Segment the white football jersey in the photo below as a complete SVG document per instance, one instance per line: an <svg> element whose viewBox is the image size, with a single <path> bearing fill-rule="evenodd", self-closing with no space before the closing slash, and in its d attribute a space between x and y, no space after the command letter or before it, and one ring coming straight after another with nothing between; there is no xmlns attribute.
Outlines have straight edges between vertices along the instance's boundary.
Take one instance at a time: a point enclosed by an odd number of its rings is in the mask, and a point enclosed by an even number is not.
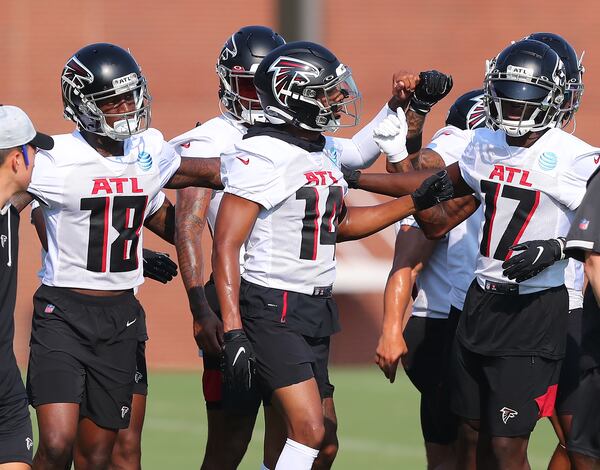
<svg viewBox="0 0 600 470"><path fill-rule="evenodd" d="M570 258L565 273L565 285L567 288L569 296L569 310L583 308L583 301L584 297L583 293L584 281L584 268L582 263L574 259Z"/></svg>
<svg viewBox="0 0 600 470"><path fill-rule="evenodd" d="M459 163L462 176L482 202L484 218L479 230L479 252L475 274L480 285L484 287L486 282L510 282L502 273L502 263L513 255L510 246L525 241L566 236L574 214L584 195L587 180L597 166L598 150L570 134L558 129L550 129L529 148L515 147L507 145L504 132L478 129L471 132L470 141ZM529 280L520 283L520 293L531 293L563 284L567 261L560 261Z"/></svg>
<svg viewBox="0 0 600 470"><path fill-rule="evenodd" d="M125 141L124 156L103 157L85 141L78 131L69 134L54 136L55 147L50 151L38 151L29 191L42 202L48 239L48 252L45 258L45 271L42 283L51 286L107 290L119 290L133 288L143 283L142 248L143 221L146 217L159 209L164 199L160 192L180 166L181 159L172 146L168 144L158 130L150 129Z"/></svg>
<svg viewBox="0 0 600 470"><path fill-rule="evenodd" d="M253 201L262 206L246 244L243 279L259 285L312 295L320 288L331 286L335 279L335 249L337 221L343 207L343 199L347 191L347 185L339 168L326 151L310 152L276 138L258 135L236 144L236 151L221 156L221 174L225 192Z"/></svg>
<svg viewBox="0 0 600 470"><path fill-rule="evenodd" d="M483 211L481 205L471 216L448 233L447 270L447 275L451 282L449 297L450 304L462 311L467 291L474 278L478 248L478 232L483 216ZM471 135L469 131L465 131L453 126L446 126L438 131L434 136L431 142L427 147L437 152L448 166L460 160L470 140Z"/></svg>
<svg viewBox="0 0 600 470"><path fill-rule="evenodd" d="M423 270L418 274L416 279L417 295L413 301L412 316L440 319L447 319L450 309L449 293L451 288L448 275L447 263L448 237L438 240L429 260L425 263ZM415 219L411 216L395 224L396 234L402 224L420 229Z"/></svg>

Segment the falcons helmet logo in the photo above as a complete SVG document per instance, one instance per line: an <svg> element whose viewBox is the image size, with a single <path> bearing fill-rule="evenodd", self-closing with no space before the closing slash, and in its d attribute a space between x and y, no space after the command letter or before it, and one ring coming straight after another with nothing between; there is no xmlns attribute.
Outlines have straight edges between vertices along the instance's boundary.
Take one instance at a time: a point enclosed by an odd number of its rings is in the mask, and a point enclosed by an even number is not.
<svg viewBox="0 0 600 470"><path fill-rule="evenodd" d="M76 57L72 57L65 66L62 77L64 81L68 82L70 85L76 89L81 89L87 84L93 83L94 77L92 72L83 65Z"/></svg>
<svg viewBox="0 0 600 470"><path fill-rule="evenodd" d="M272 87L274 96L280 104L287 107L288 106L287 99L295 94L291 91L292 86L302 86L310 83L310 77L318 77L320 73L319 69L308 62L285 56L280 57L269 67L268 72L274 72L272 80Z"/></svg>
<svg viewBox="0 0 600 470"><path fill-rule="evenodd" d="M475 103L470 109L467 115L467 129L474 129L483 123L486 119L486 113L485 108L483 103L483 99L484 95L482 94L472 98L470 101L472 101Z"/></svg>
<svg viewBox="0 0 600 470"><path fill-rule="evenodd" d="M515 410L511 409L507 407L503 407L500 411L502 414L502 419L505 425L509 419L512 418L516 417L519 413Z"/></svg>

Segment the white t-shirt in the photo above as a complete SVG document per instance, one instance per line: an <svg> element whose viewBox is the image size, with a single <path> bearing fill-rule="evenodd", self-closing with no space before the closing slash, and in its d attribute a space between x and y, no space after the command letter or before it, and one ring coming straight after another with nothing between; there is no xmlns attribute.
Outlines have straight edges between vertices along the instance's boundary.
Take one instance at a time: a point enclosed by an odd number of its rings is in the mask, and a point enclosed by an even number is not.
<svg viewBox="0 0 600 470"><path fill-rule="evenodd" d="M339 168L326 151L309 152L287 142L268 136L256 136L238 143L234 151L221 156L221 173L224 191L255 202L262 207L246 243L243 279L258 285L307 294L313 294L319 288L331 286L335 279L335 246L338 217L342 210L344 197L347 191L347 185Z"/></svg>
<svg viewBox="0 0 600 470"><path fill-rule="evenodd" d="M583 197L587 180L597 166L595 158L598 150L574 136L559 129L550 129L529 148L514 147L507 145L504 132L500 130L478 129L470 132L469 143L459 163L462 176L482 202L484 218L479 230L479 252L475 274L480 285L484 288L486 281L509 282L502 274L502 262L512 256L509 246L525 241L566 236L576 209ZM531 293L563 284L567 261L559 261L536 276L520 284L520 293Z"/></svg>
<svg viewBox="0 0 600 470"><path fill-rule="evenodd" d="M42 202L48 238L48 252L45 258L46 269L42 281L45 285L63 287L114 290L130 289L143 283L142 248L143 223L146 217L160 208L164 199L160 192L180 166L180 157L157 129L150 129L125 141L124 156L103 157L83 139L79 131L54 137L55 147L50 151L39 151L28 191Z"/></svg>
<svg viewBox="0 0 600 470"><path fill-rule="evenodd" d="M451 287L447 266L448 237L445 237L438 241L429 259L425 264L422 270L418 275L416 279L417 295L413 302L412 313L413 316L439 319L447 319L450 309L449 294ZM397 234L403 224L412 227L420 229L415 219L411 216L394 225Z"/></svg>

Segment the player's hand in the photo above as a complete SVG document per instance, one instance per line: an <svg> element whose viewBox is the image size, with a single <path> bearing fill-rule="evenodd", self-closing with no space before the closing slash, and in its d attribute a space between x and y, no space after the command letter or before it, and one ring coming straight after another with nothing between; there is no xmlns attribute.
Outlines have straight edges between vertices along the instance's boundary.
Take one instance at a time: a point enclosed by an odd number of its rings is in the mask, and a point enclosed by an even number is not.
<svg viewBox="0 0 600 470"><path fill-rule="evenodd" d="M397 108L397 115L390 115L381 121L373 131L373 139L381 151L386 154L387 158L390 163L397 163L402 161L409 155L406 146L406 138L408 130L408 126L404 112L402 108Z"/></svg>
<svg viewBox="0 0 600 470"><path fill-rule="evenodd" d="M421 115L427 114L436 103L442 99L451 91L453 84L452 77L435 70L434 70L419 73L420 80L411 98L410 105L410 109Z"/></svg>
<svg viewBox="0 0 600 470"><path fill-rule="evenodd" d="M224 340L222 369L224 376L224 386L228 392L239 393L243 394L252 390L255 371L255 359L253 349L245 333L241 328L224 333Z"/></svg>
<svg viewBox="0 0 600 470"><path fill-rule="evenodd" d="M143 273L144 277L147 277L165 284L177 276L178 270L177 272L178 267L176 263L172 261L167 253L156 252L148 249L143 249Z"/></svg>
<svg viewBox="0 0 600 470"><path fill-rule="evenodd" d="M453 198L454 193L454 189L446 170L442 170L424 180L420 187L416 191L411 194L415 209L418 211L424 210L434 206L446 200Z"/></svg>
<svg viewBox="0 0 600 470"><path fill-rule="evenodd" d="M392 100L390 100L390 108L396 110L397 107L407 108L410 100L420 79L418 75L412 72L402 70L393 74L392 85Z"/></svg>
<svg viewBox="0 0 600 470"><path fill-rule="evenodd" d="M511 251L521 252L513 256L502 264L503 270L503 275L510 279L520 283L535 276L545 269L553 264L557 261L565 258L564 252L565 242L563 238L558 239L540 240L529 241L509 247Z"/></svg>
<svg viewBox="0 0 600 470"><path fill-rule="evenodd" d="M392 384L395 380L397 368L400 360L408 351L405 341L401 332L397 334L383 334L380 336L378 345L376 351L375 361L384 374L384 375Z"/></svg>
<svg viewBox="0 0 600 470"><path fill-rule="evenodd" d="M341 170L348 185L349 189L354 189L359 188L359 180L361 173L359 170L351 169L341 164Z"/></svg>
<svg viewBox="0 0 600 470"><path fill-rule="evenodd" d="M202 349L204 353L210 356L219 356L221 355L224 342L223 335L224 337L222 322L214 312L210 311L205 313L201 316L196 316L193 320L193 332L196 343L200 349Z"/></svg>

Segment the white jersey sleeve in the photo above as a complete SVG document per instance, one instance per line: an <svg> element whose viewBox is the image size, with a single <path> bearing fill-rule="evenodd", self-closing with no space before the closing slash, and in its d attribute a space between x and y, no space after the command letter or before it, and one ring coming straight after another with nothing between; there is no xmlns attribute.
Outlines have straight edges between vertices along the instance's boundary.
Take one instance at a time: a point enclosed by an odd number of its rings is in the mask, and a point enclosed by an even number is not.
<svg viewBox="0 0 600 470"><path fill-rule="evenodd" d="M374 163L379 156L381 152L379 148L373 139L373 131L378 124L390 114L397 114L386 105L379 112L372 121L367 124L350 139L344 138L326 137L326 145L325 152L330 154L335 163L341 164L352 169L361 169L369 167Z"/></svg>
<svg viewBox="0 0 600 470"><path fill-rule="evenodd" d="M166 198L165 192L160 191L155 197L151 199L147 207L145 215L145 219L147 219L157 212L162 206Z"/></svg>
<svg viewBox="0 0 600 470"><path fill-rule="evenodd" d="M467 130L462 130L454 126L446 126L438 131L434 136L432 140L427 146L427 148L436 152L443 160L446 166L448 166L460 160L471 138L471 132Z"/></svg>
<svg viewBox="0 0 600 470"><path fill-rule="evenodd" d="M557 186L558 193L557 198L570 209L575 210L580 204L586 191L586 184L590 176L597 168L600 161L600 149L591 149L583 154L576 157L571 166L566 171L562 173Z"/></svg>
<svg viewBox="0 0 600 470"><path fill-rule="evenodd" d="M164 140L162 133L155 129L150 129L147 131L148 135L147 139L162 139L162 146L159 151L158 157L158 167L160 175L160 184L161 188L165 186L171 178L177 171L181 164L181 157L175 150L174 146ZM141 158L144 158L143 154Z"/></svg>
<svg viewBox="0 0 600 470"><path fill-rule="evenodd" d="M27 191L46 206L51 208L61 206L64 201L63 185L67 183L64 178L64 174L60 167L56 165L53 155L43 150L39 150L36 156L35 163L30 184Z"/></svg>

